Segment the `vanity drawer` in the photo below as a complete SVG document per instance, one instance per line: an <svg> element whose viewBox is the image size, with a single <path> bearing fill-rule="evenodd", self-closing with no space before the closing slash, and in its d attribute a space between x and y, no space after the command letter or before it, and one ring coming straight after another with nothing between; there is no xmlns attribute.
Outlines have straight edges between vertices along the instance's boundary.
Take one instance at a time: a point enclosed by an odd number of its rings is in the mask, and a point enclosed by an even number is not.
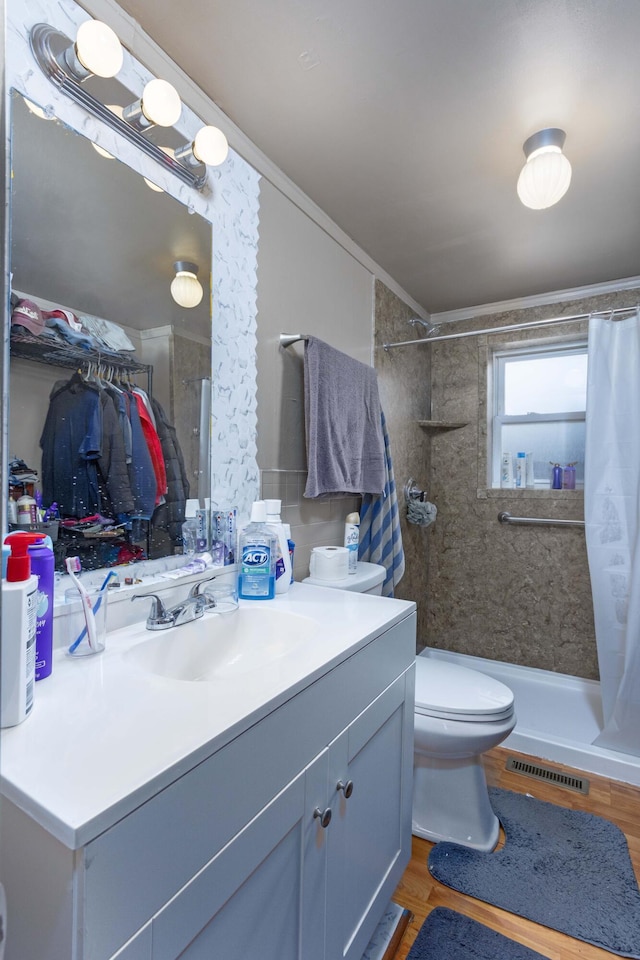
<svg viewBox="0 0 640 960"><path fill-rule="evenodd" d="M84 848L82 914L86 960L105 960L142 927L288 783L383 690L412 663L415 656L415 614L411 615L371 642L156 795Z"/></svg>

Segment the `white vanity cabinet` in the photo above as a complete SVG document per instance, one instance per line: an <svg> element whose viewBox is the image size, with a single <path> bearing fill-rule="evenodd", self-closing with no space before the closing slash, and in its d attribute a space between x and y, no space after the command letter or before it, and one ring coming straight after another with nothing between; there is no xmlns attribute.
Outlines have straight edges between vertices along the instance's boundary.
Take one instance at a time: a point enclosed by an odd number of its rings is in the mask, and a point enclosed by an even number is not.
<svg viewBox="0 0 640 960"><path fill-rule="evenodd" d="M10 902L17 883L39 916L17 922L13 938L9 918L6 960L206 960L219 956L229 960L258 956L265 960L359 960L401 876L410 856L415 613L411 613L337 664L77 851L71 851L51 837L11 803L12 835L3 841Z"/></svg>

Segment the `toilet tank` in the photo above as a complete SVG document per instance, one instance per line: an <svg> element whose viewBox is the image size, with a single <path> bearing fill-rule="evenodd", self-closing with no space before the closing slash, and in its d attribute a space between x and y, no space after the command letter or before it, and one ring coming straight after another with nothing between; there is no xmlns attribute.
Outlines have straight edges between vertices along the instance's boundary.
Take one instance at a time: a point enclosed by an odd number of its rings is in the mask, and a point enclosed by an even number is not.
<svg viewBox="0 0 640 960"><path fill-rule="evenodd" d="M312 577L305 578L302 582L331 588L363 593L378 595L382 594L382 585L386 575L385 566L358 560L356 573L337 580L324 580Z"/></svg>

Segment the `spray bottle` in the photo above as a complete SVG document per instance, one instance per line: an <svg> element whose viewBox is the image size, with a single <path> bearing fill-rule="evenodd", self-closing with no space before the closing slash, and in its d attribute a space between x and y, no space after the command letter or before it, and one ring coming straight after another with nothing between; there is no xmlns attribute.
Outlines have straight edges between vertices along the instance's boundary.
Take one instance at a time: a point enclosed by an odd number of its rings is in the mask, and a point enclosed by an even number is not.
<svg viewBox="0 0 640 960"><path fill-rule="evenodd" d="M32 574L29 553L30 534L14 533L6 537L5 542L12 551L7 559L6 580L2 580L2 643L0 653L0 727L16 726L28 716L33 706L35 677L36 627L36 614L38 579Z"/></svg>
<svg viewBox="0 0 640 960"><path fill-rule="evenodd" d="M359 539L359 529L360 519L359 514L356 512L347 515L345 523L344 545L349 550L348 565L348 574L356 574L357 570Z"/></svg>

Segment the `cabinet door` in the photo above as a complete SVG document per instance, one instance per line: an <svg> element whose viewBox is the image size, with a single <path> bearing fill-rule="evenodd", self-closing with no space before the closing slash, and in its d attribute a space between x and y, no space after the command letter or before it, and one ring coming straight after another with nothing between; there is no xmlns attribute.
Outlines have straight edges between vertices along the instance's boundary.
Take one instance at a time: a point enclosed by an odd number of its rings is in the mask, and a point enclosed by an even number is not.
<svg viewBox="0 0 640 960"><path fill-rule="evenodd" d="M313 816L313 809L326 805L328 754L326 750L279 794L191 880L152 922L153 960L211 960L215 957L236 960L258 957L262 960L324 960L324 896L326 869L326 831ZM311 935L302 949L303 929Z"/></svg>
<svg viewBox="0 0 640 960"><path fill-rule="evenodd" d="M329 746L330 789L333 793L333 816L328 831L327 908L327 960L359 960L366 947L410 857L411 841L411 790L413 739L413 667L392 684Z"/></svg>

